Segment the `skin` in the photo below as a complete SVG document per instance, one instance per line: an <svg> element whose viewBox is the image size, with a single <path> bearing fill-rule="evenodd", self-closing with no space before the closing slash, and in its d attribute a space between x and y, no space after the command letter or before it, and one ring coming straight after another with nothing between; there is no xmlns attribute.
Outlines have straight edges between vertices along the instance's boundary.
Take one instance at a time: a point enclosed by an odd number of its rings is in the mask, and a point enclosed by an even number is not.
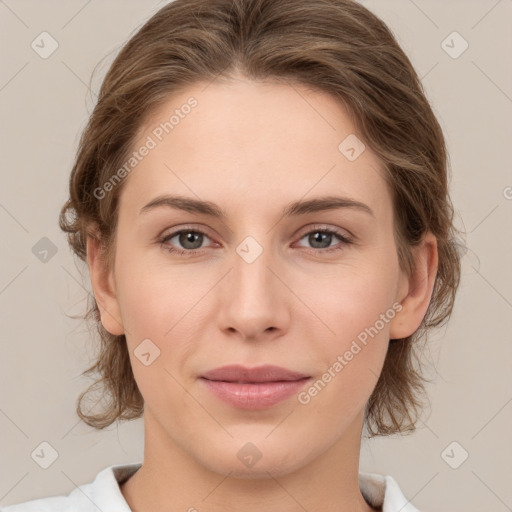
<svg viewBox="0 0 512 512"><path fill-rule="evenodd" d="M145 402L145 451L143 465L120 489L129 505L136 512L152 510L216 512L236 509L247 511L370 511L358 485L359 458L364 408L380 375L390 338L409 337L421 324L431 297L437 265L436 237L429 233L415 251L416 271L409 277L400 270L393 234L393 208L380 163L369 147L352 163L337 148L349 134L358 134L343 106L328 94L270 81L257 83L238 76L231 80L196 85L170 98L140 129L137 148L157 125L194 95L199 104L128 174L121 193L114 263L110 268L101 260L98 244L91 237L88 242L88 266L103 325L111 334L126 335L134 375ZM205 371L235 362L250 367L273 364L310 375L316 381L349 347L358 334L374 324L395 302L403 307L306 406L298 402L296 395L262 411L240 410L216 399L198 377ZM284 217L281 212L289 202L336 194L362 202L371 208L373 215L351 207ZM224 220L163 206L141 213L140 209L156 197L166 193L215 202L227 213ZM138 345L147 337L160 349L160 355L147 367L133 354ZM250 265L235 250L247 236L252 236L264 251ZM250 468L241 463L236 453L249 441L261 452L261 459ZM162 236L184 228L206 232L195 245L176 237L161 243ZM355 241L348 245L335 236L315 244L318 229L334 229ZM164 249L170 245L190 253L178 256ZM335 245L341 250L325 253Z"/></svg>

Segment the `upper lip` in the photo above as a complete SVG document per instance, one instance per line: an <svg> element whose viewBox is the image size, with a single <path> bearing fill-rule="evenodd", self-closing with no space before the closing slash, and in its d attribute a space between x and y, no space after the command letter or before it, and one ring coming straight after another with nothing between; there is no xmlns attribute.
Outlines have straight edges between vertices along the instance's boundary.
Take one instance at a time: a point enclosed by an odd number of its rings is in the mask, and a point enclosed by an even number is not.
<svg viewBox="0 0 512 512"><path fill-rule="evenodd" d="M201 377L210 380L231 382L250 383L273 382L280 381L294 381L307 378L307 375L274 365L265 365L253 368L249 368L239 365L227 365L209 371L201 375Z"/></svg>

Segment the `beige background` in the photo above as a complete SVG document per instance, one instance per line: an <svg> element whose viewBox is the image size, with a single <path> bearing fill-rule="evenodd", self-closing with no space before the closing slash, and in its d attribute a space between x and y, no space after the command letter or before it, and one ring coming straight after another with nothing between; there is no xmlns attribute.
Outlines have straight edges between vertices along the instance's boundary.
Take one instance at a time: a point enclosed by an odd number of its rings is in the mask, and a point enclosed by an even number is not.
<svg viewBox="0 0 512 512"><path fill-rule="evenodd" d="M92 109L101 78L117 49L163 3L154 1L8 1L0 2L2 62L0 74L2 181L0 197L0 220L2 231L2 263L0 267L0 295L2 320L0 422L0 505L46 496L69 493L75 486L89 481L107 465L142 460L143 430L142 419L97 432L83 424L75 414L75 399L88 382L80 376L94 350L83 322L66 317L84 312L87 280L73 260L57 224L58 211L66 196L68 177L80 134ZM451 157L453 198L460 227L466 226L468 251L464 259L463 279L451 322L432 337L427 358L431 362L430 410L425 411L417 432L411 436L365 441L361 455L361 470L392 474L412 503L422 511L512 511L512 379L510 369L512 346L512 230L511 116L512 110L512 4L510 0L437 1L417 0L371 0L362 2L387 22L416 67L446 135ZM30 46L41 31L48 31L60 46L48 59L42 59ZM441 43L455 30L470 44L467 50L455 60L444 51ZM45 440L58 452L58 459L47 469L42 469L30 455ZM43 263L31 251L43 236L51 240L58 252ZM93 68L105 56L93 81L90 92L88 88ZM456 470L449 466L462 461L464 450L470 455ZM460 48L461 40L454 40L454 50Z"/></svg>

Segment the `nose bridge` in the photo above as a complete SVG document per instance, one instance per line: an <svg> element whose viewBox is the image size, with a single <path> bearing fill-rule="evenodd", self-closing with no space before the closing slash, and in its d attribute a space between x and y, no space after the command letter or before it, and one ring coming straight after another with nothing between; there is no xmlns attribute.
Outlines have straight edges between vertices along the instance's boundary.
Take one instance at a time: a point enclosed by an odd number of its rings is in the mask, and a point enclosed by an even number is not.
<svg viewBox="0 0 512 512"><path fill-rule="evenodd" d="M270 327L277 328L283 326L285 306L284 287L274 274L277 263L270 241L270 236L265 237L265 241L261 244L255 237L247 236L235 249L233 256L233 267L223 291L222 309L221 320L224 328L234 328L246 337L256 337Z"/></svg>
<svg viewBox="0 0 512 512"><path fill-rule="evenodd" d="M234 265L232 278L235 294L241 302L251 306L256 310L264 307L264 304L269 302L274 294L272 292L275 284L272 283L273 274L269 269L274 265L275 259L268 237L261 243L252 236L248 236L236 247L233 265Z"/></svg>

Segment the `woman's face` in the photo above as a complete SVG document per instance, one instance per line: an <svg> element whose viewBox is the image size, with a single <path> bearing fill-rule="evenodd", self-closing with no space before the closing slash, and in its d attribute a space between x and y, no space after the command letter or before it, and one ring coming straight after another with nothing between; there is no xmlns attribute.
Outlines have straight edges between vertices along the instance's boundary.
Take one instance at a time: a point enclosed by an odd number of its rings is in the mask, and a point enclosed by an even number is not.
<svg viewBox="0 0 512 512"><path fill-rule="evenodd" d="M211 470L247 477L291 472L335 449L352 458L358 454L364 408L381 372L390 337L406 336L416 330L422 315L412 322L401 314L399 302L408 294L408 282L400 271L393 236L393 208L380 163L368 147L361 146L355 128L343 107L327 94L309 91L301 86L236 80L194 86L168 100L146 123L134 147L139 161L127 177L121 194L114 266L108 280L109 294L96 293L105 327L114 334L126 334L134 375L145 402L146 432L156 446L180 451ZM270 364L298 373L286 383L276 383L283 375L263 372L259 385L255 376L217 375L217 381L203 378L208 372L231 364L250 369ZM182 197L181 208L173 198Z"/></svg>

